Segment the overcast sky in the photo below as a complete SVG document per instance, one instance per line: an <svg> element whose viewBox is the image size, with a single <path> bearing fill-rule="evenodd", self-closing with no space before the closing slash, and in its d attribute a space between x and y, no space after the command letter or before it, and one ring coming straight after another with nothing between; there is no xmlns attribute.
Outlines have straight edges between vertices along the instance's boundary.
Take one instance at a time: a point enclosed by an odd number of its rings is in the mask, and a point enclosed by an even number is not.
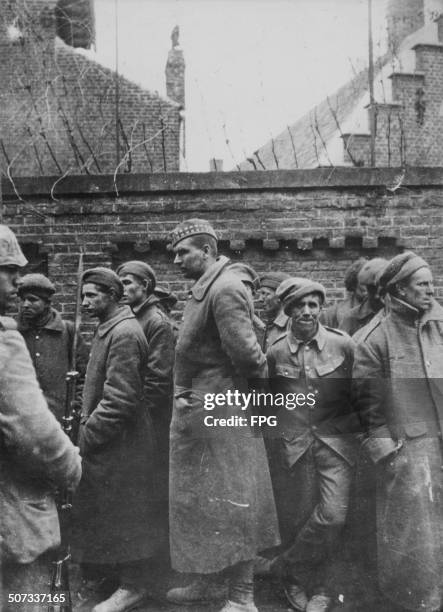
<svg viewBox="0 0 443 612"><path fill-rule="evenodd" d="M271 138L281 132L317 103L352 77L353 72L367 65L367 0L95 0L97 35L97 56L100 61L114 69L116 60L116 7L118 7L118 60L120 73L147 88L165 95L164 68L171 43L170 35L175 24L180 26L180 42L185 54L186 68L186 137L187 160L183 170L208 170L210 157L224 159L224 169L230 169ZM384 50L385 30L385 0L373 0L374 33L376 54Z"/></svg>

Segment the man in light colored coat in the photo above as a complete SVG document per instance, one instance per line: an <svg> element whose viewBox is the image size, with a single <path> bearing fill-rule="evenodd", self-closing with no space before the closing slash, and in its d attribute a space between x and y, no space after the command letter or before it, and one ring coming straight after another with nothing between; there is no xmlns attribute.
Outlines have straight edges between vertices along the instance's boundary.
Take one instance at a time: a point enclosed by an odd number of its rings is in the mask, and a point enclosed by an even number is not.
<svg viewBox="0 0 443 612"><path fill-rule="evenodd" d="M427 262L411 251L393 257L380 278L380 285L390 296L390 310L357 345L353 373L356 401L365 434L364 445L376 467L377 489L377 534L379 583L384 594L393 604L412 611L426 610L430 612L441 610L443 602L443 539L442 535L443 513L443 395L442 374L443 352L443 309L434 299L433 277Z"/></svg>
<svg viewBox="0 0 443 612"><path fill-rule="evenodd" d="M3 561L0 574L3 579L3 600L0 605L3 612L11 610L34 610L43 604L31 598L18 605L14 600L14 595L48 593L47 585L50 575L51 552L60 544L60 530L54 495L55 488L74 488L80 479L81 463L78 451L63 432L60 425L49 409L37 381L31 359L23 339L11 318L3 316L17 296L18 269L25 266L27 262L12 231L4 225L0 225L0 555Z"/></svg>
<svg viewBox="0 0 443 612"><path fill-rule="evenodd" d="M194 281L185 310L177 346L175 370L175 393L170 442L170 538L172 566L178 571L198 574L199 578L186 587L173 589L168 593L168 600L179 604L205 602L214 596L211 579L225 569L224 575L229 576L229 595L222 612L256 612L253 597L253 560L258 551L274 546L279 543L275 506L263 440L260 433L250 428L249 413L233 402L213 411L206 401L216 394L222 398L235 391L249 392L267 373L265 357L258 343L252 325L251 300L244 285L235 272L229 270L229 259L217 256L217 240L215 232L208 222L200 219L189 219L178 226L171 234L176 263L187 278ZM235 418L245 416L246 426L217 427L211 417Z"/></svg>

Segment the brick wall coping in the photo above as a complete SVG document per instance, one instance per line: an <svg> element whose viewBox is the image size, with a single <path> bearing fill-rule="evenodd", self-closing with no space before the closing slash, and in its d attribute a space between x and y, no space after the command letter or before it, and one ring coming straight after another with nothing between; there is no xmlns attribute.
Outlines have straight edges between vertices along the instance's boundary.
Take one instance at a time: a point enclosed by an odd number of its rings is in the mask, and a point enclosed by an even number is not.
<svg viewBox="0 0 443 612"><path fill-rule="evenodd" d="M190 192L203 192L257 190L290 190L352 188L388 188L392 185L397 185L403 173L402 168L375 168L324 167L313 169L233 172L181 173L125 174L117 176L117 186L119 194ZM67 177L61 180L57 177L21 177L14 180L15 188L22 198L42 197L50 197L54 183L58 181L53 192L54 196L80 196L116 194L112 175L80 175ZM402 186L415 187L443 186L443 167L409 167L404 172ZM8 179L2 178L2 194L10 201L16 197L14 189Z"/></svg>

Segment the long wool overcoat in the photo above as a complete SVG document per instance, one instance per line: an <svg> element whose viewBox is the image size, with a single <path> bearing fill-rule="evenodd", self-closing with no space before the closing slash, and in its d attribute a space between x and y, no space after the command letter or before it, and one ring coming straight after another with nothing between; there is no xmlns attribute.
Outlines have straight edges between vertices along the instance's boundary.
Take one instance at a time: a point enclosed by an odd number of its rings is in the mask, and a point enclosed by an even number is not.
<svg viewBox="0 0 443 612"><path fill-rule="evenodd" d="M364 445L377 466L377 535L379 583L387 597L408 610L440 611L443 602L443 465L442 442L443 406L442 366L443 362L443 310L436 302L430 311L419 317L418 311L401 301L392 298L392 311L357 345L353 372L357 403L367 435Z"/></svg>
<svg viewBox="0 0 443 612"><path fill-rule="evenodd" d="M170 442L170 537L173 568L183 572L212 573L241 561L252 559L258 551L279 544L279 538L274 500L264 445L260 432L253 432L249 426L213 427L204 425L205 416L247 416L237 405L211 411L205 410L205 395L240 390L248 392L247 380L266 377L266 361L252 328L252 306L245 287L235 274L226 269L230 261L225 257L219 257L193 287L185 311L177 346L175 370L175 393Z"/></svg>
<svg viewBox="0 0 443 612"><path fill-rule="evenodd" d="M83 461L83 475L73 505L75 523L74 536L74 552L76 558L89 563L122 563L151 557L159 549L164 534L159 526L156 481L155 450L151 421L144 401L143 384L148 356L148 346L142 330L128 306L124 306L110 319L99 325L93 340L85 381L79 443Z"/></svg>

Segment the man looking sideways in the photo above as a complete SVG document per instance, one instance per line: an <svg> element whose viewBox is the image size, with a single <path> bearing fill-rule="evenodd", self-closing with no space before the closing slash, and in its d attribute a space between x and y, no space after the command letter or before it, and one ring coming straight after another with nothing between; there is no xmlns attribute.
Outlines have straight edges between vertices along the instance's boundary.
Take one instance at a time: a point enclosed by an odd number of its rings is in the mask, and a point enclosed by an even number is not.
<svg viewBox="0 0 443 612"><path fill-rule="evenodd" d="M353 375L356 403L365 434L363 445L376 467L377 493L377 555L379 584L384 595L396 606L403 610L442 610L443 574L441 568L443 545L441 526L443 522L443 429L443 400L442 377L443 349L443 310L434 298L433 276L428 263L415 253L406 252L396 256L389 262L380 278L380 286L389 296L390 310L357 345Z"/></svg>
<svg viewBox="0 0 443 612"><path fill-rule="evenodd" d="M116 269L123 286L123 296L122 303L129 305L144 333L148 344L148 358L144 381L145 399L146 405L152 420L155 433L159 471L159 488L160 500L159 515L163 516L166 524L168 511L169 449L169 430L172 407L172 373L174 361L174 331L170 320L159 305L159 298L155 295L156 283L156 277L153 268L143 261L132 260L122 264Z"/></svg>
<svg viewBox="0 0 443 612"><path fill-rule="evenodd" d="M225 393L239 389L247 390L250 382L267 376L266 361L258 343L252 325L251 299L244 285L235 273L229 270L229 259L217 256L217 237L207 220L190 219L177 226L171 236L175 260L185 277L195 281L185 309L177 345L175 373L175 392L170 444L170 536L172 567L178 571L198 574L198 578L187 587L171 589L167 600L180 604L192 604L213 599L215 594L214 579L222 570L229 579L229 596L222 612L257 612L253 597L253 560L259 550L275 546L279 541L273 496L263 439L247 427L233 427L215 431L204 427L204 396L208 393ZM227 407L224 416L239 415L238 407Z"/></svg>
<svg viewBox="0 0 443 612"><path fill-rule="evenodd" d="M141 602L147 595L146 583L149 577L149 559L156 554L163 542L164 535L156 519L157 513L156 471L152 424L144 403L143 386L148 357L148 346L142 330L130 308L119 303L123 295L123 287L119 278L112 270L100 267L84 271L82 282L83 309L92 317L96 317L99 322L92 344L85 382L79 440L84 468L83 476L73 506L74 519L74 554L82 564L84 580L95 582L98 592L105 578L116 578L120 586L110 597L93 608L94 612L123 612Z"/></svg>

